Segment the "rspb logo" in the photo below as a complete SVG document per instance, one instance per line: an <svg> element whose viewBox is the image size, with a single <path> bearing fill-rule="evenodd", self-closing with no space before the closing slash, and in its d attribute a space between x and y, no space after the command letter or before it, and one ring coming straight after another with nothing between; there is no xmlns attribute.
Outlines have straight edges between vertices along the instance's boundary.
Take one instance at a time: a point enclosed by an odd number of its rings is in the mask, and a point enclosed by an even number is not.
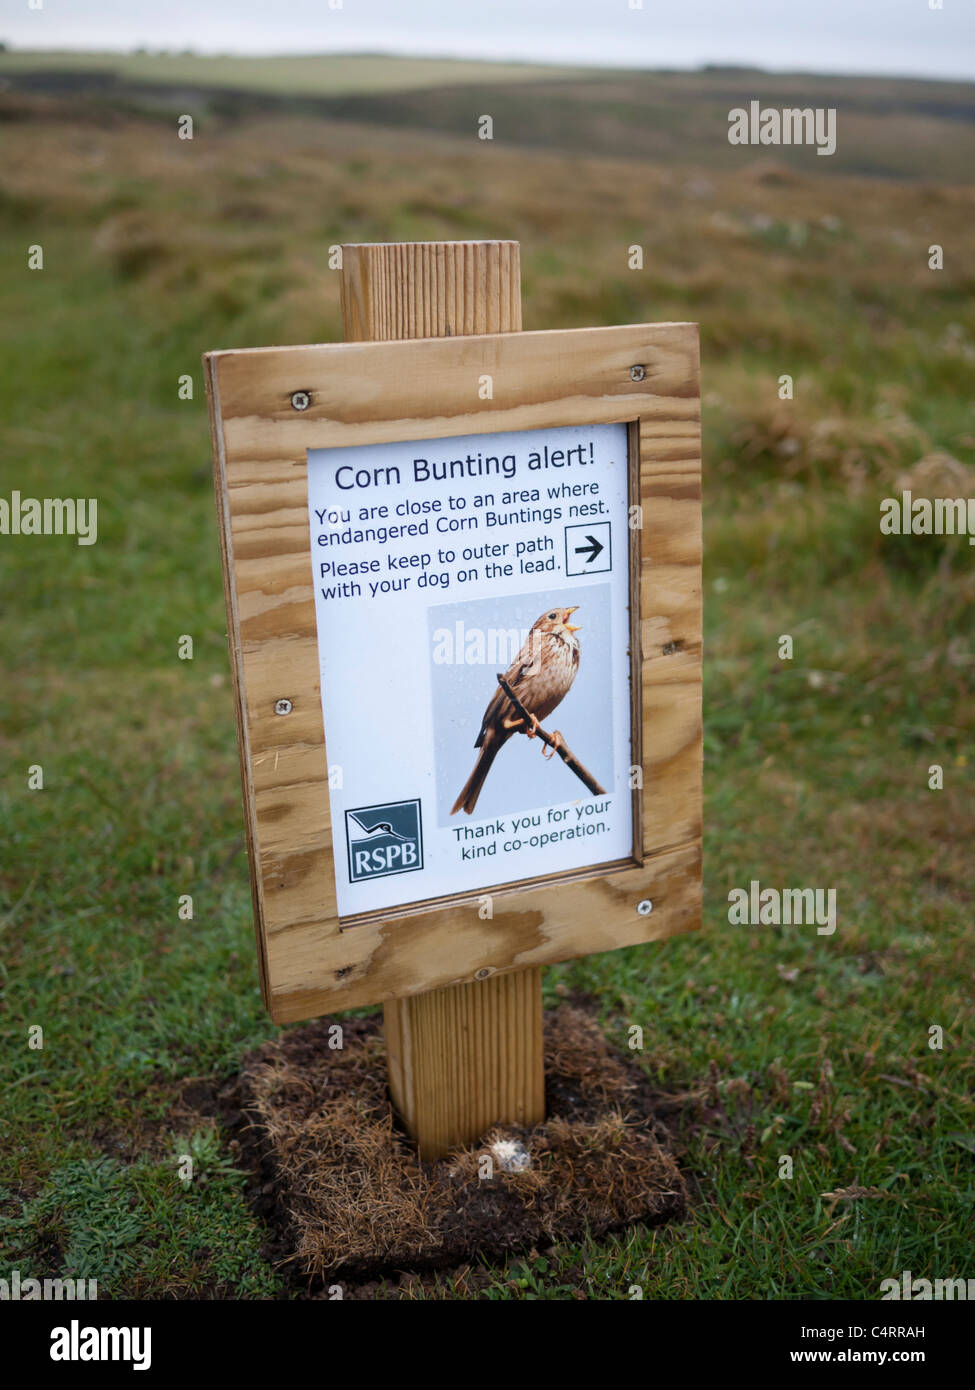
<svg viewBox="0 0 975 1390"><path fill-rule="evenodd" d="M420 800L408 800L345 811L350 880L359 881L423 869Z"/></svg>

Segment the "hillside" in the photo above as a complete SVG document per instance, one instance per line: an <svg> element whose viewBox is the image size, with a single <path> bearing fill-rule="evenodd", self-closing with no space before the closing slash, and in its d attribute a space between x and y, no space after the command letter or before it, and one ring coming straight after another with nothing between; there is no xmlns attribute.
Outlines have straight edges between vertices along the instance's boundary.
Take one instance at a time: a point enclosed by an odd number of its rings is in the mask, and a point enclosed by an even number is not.
<svg viewBox="0 0 975 1390"><path fill-rule="evenodd" d="M0 81L7 82L7 109L13 93L70 93L106 109L149 112L169 116L187 111L201 121L299 113L384 127L476 138L478 117L493 116L495 143L684 164L731 172L742 168L742 151L728 144L728 111L754 99L771 106L833 107L837 110L838 150L826 159L810 147L755 150L821 176L837 173L959 182L975 180L975 84L908 79L775 74L737 69L710 69L697 72L631 72L372 56L233 58L138 54L128 55L0 52Z"/></svg>

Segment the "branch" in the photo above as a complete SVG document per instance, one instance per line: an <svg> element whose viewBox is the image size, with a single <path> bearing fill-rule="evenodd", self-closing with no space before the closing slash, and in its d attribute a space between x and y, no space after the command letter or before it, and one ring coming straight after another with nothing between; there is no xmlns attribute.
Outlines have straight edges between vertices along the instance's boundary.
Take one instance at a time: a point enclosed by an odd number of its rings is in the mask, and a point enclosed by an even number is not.
<svg viewBox="0 0 975 1390"><path fill-rule="evenodd" d="M563 761L586 786L593 795L606 795L605 790L579 761L575 757L563 742L557 744L553 736L539 726L535 730L535 734L549 747L555 750ZM521 702L503 676L498 673L497 678L499 685L514 707L517 713L524 719L526 726L524 734L532 727L533 717Z"/></svg>

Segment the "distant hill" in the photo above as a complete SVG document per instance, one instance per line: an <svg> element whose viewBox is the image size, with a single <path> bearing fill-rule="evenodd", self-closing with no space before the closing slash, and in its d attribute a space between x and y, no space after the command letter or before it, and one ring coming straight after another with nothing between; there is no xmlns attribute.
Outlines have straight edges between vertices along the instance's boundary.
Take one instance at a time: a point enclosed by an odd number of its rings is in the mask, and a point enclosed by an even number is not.
<svg viewBox="0 0 975 1390"><path fill-rule="evenodd" d="M433 58L404 58L380 54L273 55L265 57L196 55L190 52L138 52L130 53L13 50L0 53L0 76L56 83L59 77L100 78L111 84L150 84L179 87L224 88L281 96L327 96L350 93L394 91L482 82L497 84L576 74L580 69L532 64L482 62Z"/></svg>
<svg viewBox="0 0 975 1390"><path fill-rule="evenodd" d="M19 92L73 95L99 107L166 113L190 111L201 121L294 112L363 124L476 138L478 117L492 115L495 140L504 144L626 157L729 171L741 168L744 160L763 158L822 175L839 173L963 183L975 182L975 84L914 79L783 74L715 66L694 72L583 69L367 55L247 58L195 57L190 54L103 54L0 52L0 84L6 84L7 102ZM756 99L766 105L837 108L837 153L824 159L809 147L731 147L727 140L729 110Z"/></svg>

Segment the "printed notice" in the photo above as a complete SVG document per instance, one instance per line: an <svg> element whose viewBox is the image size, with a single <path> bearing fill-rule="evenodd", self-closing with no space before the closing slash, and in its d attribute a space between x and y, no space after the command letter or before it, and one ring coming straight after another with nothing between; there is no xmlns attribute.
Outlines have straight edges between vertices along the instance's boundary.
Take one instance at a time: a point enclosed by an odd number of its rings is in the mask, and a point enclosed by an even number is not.
<svg viewBox="0 0 975 1390"><path fill-rule="evenodd" d="M632 853L627 426L616 424L308 451L309 514L339 914L344 917L625 859Z"/></svg>

